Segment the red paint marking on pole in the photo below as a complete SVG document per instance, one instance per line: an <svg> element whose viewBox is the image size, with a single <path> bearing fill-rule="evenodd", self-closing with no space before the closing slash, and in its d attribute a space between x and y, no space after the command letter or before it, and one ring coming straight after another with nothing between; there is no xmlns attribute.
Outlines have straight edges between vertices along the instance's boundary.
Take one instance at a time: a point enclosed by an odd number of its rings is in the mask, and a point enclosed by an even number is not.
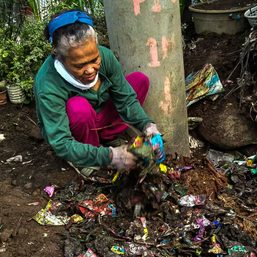
<svg viewBox="0 0 257 257"><path fill-rule="evenodd" d="M140 14L140 4L144 2L146 0L133 0L134 8L134 12L135 16L136 16Z"/></svg>
<svg viewBox="0 0 257 257"><path fill-rule="evenodd" d="M163 55L162 60L163 60L168 57L168 55L169 45L170 45L166 37L164 35L162 38L162 49Z"/></svg>
<svg viewBox="0 0 257 257"><path fill-rule="evenodd" d="M161 7L160 0L154 0L154 4L152 8L153 13L154 12L158 12L157 13L161 12Z"/></svg>
<svg viewBox="0 0 257 257"><path fill-rule="evenodd" d="M176 48L175 37L173 33L170 39L166 38L168 37L163 36L162 39L162 53L163 55L162 60L163 60L168 57L168 55L169 51L175 48Z"/></svg>
<svg viewBox="0 0 257 257"><path fill-rule="evenodd" d="M171 82L169 77L167 75L164 80L163 87L164 87L163 90L164 99L163 100L159 102L159 106L163 111L166 116L170 114L172 111L172 106L171 89Z"/></svg>
<svg viewBox="0 0 257 257"><path fill-rule="evenodd" d="M149 46L150 55L151 61L152 62L148 63L148 66L153 67L159 67L160 65L160 63L158 59L158 55L157 42L155 38L149 38L146 45Z"/></svg>

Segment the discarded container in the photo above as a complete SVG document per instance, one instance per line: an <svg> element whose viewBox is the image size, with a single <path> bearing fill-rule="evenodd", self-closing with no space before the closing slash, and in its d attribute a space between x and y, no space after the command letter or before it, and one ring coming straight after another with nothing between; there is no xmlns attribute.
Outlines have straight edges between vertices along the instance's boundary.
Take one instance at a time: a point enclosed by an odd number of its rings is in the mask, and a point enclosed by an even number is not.
<svg viewBox="0 0 257 257"><path fill-rule="evenodd" d="M7 90L10 102L14 104L22 104L25 100L25 96L22 90L19 86L11 85L12 86L7 86Z"/></svg>
<svg viewBox="0 0 257 257"><path fill-rule="evenodd" d="M200 8L207 3L199 4L189 6L189 9L192 13L192 18L194 23L195 29L197 34L211 33L222 34L228 34L232 35L245 30L247 23L244 17L244 12L248 7L244 7L232 9L224 10L208 10Z"/></svg>
<svg viewBox="0 0 257 257"><path fill-rule="evenodd" d="M249 9L244 13L244 17L247 18L247 19L249 23L252 27L256 27L257 25L257 6L255 6Z"/></svg>
<svg viewBox="0 0 257 257"><path fill-rule="evenodd" d="M5 105L7 102L7 91L5 90L1 91L0 92L0 105Z"/></svg>

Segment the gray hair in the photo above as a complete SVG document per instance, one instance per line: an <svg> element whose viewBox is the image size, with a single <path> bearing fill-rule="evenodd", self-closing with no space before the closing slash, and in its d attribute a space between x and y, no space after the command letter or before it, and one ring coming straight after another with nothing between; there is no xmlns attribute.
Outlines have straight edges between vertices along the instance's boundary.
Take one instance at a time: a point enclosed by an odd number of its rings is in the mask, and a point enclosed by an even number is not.
<svg viewBox="0 0 257 257"><path fill-rule="evenodd" d="M94 39L96 40L96 44L97 42L98 44L97 33L92 26L87 25L85 26L81 26L78 28L72 30L72 33L69 32L65 33L60 33L59 37L58 38L57 43L54 49L54 53L56 56L56 58L61 59L66 57L67 55L68 50L72 47L77 47L82 45L87 41Z"/></svg>

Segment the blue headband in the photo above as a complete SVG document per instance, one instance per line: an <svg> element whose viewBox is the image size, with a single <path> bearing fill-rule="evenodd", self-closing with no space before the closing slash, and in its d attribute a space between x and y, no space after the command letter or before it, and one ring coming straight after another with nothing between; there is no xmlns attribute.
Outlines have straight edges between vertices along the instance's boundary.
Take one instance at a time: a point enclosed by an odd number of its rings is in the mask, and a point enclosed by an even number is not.
<svg viewBox="0 0 257 257"><path fill-rule="evenodd" d="M88 25L93 26L93 19L84 12L76 11L69 11L71 12L66 12L56 17L48 24L48 28L50 36L49 39L50 43L52 43L53 39L53 33L58 29L61 27L78 22L84 23Z"/></svg>

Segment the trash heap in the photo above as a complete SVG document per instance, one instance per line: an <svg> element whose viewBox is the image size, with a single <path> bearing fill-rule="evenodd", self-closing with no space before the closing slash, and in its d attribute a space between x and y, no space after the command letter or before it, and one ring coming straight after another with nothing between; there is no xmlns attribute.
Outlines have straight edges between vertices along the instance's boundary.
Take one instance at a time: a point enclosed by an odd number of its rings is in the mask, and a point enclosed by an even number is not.
<svg viewBox="0 0 257 257"><path fill-rule="evenodd" d="M100 170L95 174L91 174L90 178L71 182L66 188L59 188L55 185L48 185L44 190L49 201L46 207L36 214L33 218L42 225L64 225L66 229L64 253L64 257L78 257L99 256L108 257L121 255L126 256L148 256L152 257L181 256L248 256L254 257L257 253L257 194L256 157L246 158L240 161L233 157L215 151L209 152L206 157L196 158L197 157L187 158L176 155L169 155L164 162L156 163L147 146L142 152L142 147L133 150L141 157L141 166L136 170L129 173L111 170Z"/></svg>
<svg viewBox="0 0 257 257"><path fill-rule="evenodd" d="M256 69L257 58L256 60L257 46L257 30L255 29L251 31L248 37L246 37L240 53L240 58L239 62L240 72L239 78L237 80L237 85L227 94L230 94L236 91L238 96L240 109L248 115L253 121L257 122L257 89L256 78L257 74Z"/></svg>

